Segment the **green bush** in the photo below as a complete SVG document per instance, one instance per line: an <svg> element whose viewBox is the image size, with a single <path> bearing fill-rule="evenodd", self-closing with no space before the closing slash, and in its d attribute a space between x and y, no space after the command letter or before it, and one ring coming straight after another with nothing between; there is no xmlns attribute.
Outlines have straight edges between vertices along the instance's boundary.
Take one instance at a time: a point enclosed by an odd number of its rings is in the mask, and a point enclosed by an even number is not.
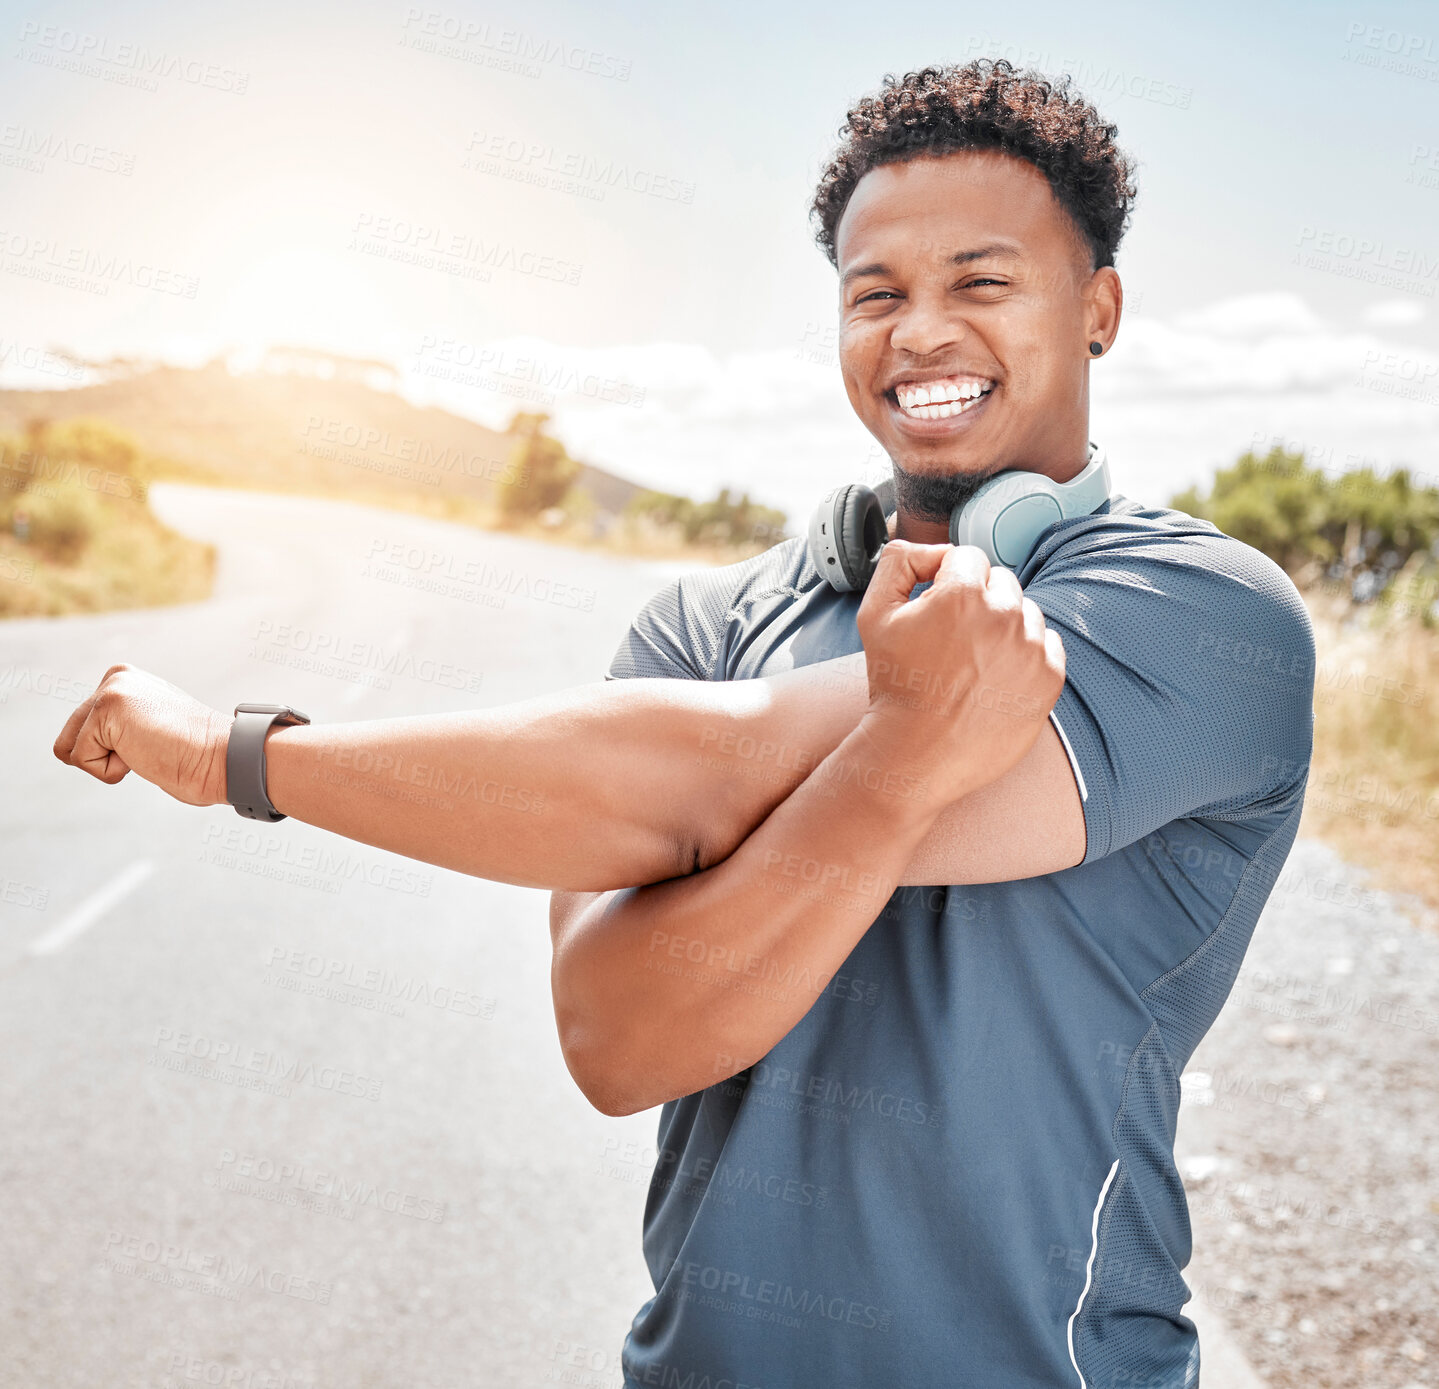
<svg viewBox="0 0 1439 1389"><path fill-rule="evenodd" d="M74 478L35 483L23 492L12 494L8 499L6 520L10 529L15 530L15 512L22 512L28 520L28 542L50 557L69 563L79 558L108 522L106 505L100 494Z"/></svg>
<svg viewBox="0 0 1439 1389"><path fill-rule="evenodd" d="M569 457L564 444L542 432L549 415L542 412L517 412L507 430L514 438L509 461L509 475L499 488L498 501L502 515L511 518L533 517L550 508L562 505L581 469L579 463Z"/></svg>
<svg viewBox="0 0 1439 1389"><path fill-rule="evenodd" d="M1361 599L1377 596L1402 570L1408 590L1422 592L1436 571L1434 561L1439 555L1439 487L1415 487L1406 468L1381 476L1366 466L1334 478L1306 465L1303 453L1275 447L1262 457L1250 451L1216 474L1207 498L1193 487L1171 498L1170 506L1210 521L1219 529L1266 553L1291 574L1303 573L1349 583L1354 597Z"/></svg>
<svg viewBox="0 0 1439 1389"><path fill-rule="evenodd" d="M679 529L687 542L742 546L754 544L766 546L782 538L786 515L781 511L752 502L745 491L736 501L731 499L729 487L722 487L713 501L697 502L690 498L649 488L633 497L626 507L626 516L648 518L653 524Z"/></svg>

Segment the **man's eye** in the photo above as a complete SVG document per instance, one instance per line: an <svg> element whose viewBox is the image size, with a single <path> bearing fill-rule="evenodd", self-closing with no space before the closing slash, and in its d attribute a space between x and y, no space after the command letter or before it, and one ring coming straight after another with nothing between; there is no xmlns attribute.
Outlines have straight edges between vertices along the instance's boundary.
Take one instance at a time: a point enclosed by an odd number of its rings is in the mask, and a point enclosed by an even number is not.
<svg viewBox="0 0 1439 1389"><path fill-rule="evenodd" d="M1003 285L1007 282L992 278L985 277L975 279L968 282L964 287L968 288L983 284L990 284Z"/></svg>
<svg viewBox="0 0 1439 1389"><path fill-rule="evenodd" d="M881 290L874 291L859 298L856 302L861 303L865 302L870 299L876 298L880 295L894 295L894 291Z"/></svg>

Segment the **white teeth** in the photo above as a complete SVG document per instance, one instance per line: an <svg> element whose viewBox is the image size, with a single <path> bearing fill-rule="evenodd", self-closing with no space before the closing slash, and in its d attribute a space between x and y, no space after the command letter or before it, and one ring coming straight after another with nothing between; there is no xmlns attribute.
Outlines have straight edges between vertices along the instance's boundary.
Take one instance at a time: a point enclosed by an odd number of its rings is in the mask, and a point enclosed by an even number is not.
<svg viewBox="0 0 1439 1389"><path fill-rule="evenodd" d="M968 382L963 385L936 382L918 386L902 385L895 392L901 411L912 418L923 419L945 419L973 408L977 401L993 387L993 383Z"/></svg>
<svg viewBox="0 0 1439 1389"><path fill-rule="evenodd" d="M959 402L959 408L966 407L993 387L993 382L972 379L961 382L952 379L918 383L903 383L895 388L895 395L902 409L918 418L945 418L951 414L958 413L958 409L951 409L941 416L938 412L941 407Z"/></svg>

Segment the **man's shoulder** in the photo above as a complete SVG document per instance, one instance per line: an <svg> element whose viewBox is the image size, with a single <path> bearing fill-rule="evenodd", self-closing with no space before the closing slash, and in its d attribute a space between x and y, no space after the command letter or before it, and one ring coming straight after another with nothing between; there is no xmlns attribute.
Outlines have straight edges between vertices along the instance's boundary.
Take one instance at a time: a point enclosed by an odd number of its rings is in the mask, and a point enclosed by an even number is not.
<svg viewBox="0 0 1439 1389"><path fill-rule="evenodd" d="M724 615L762 598L783 595L799 596L818 581L819 577L808 556L804 537L793 537L782 541L759 553L727 564L685 571L672 580L674 586L723 610Z"/></svg>
<svg viewBox="0 0 1439 1389"><path fill-rule="evenodd" d="M700 679L713 678L732 622L744 626L763 619L774 607L789 604L822 581L809 560L805 539L796 537L783 541L758 554L727 564L684 571L671 577L639 610L611 667L611 677L636 674L679 675Z"/></svg>
<svg viewBox="0 0 1439 1389"><path fill-rule="evenodd" d="M1313 633L1308 610L1294 582L1280 564L1257 548L1218 529L1212 522L1174 508L1153 506L1118 495L1103 510L1058 524L1045 538L1019 576L1024 584L1041 579L1056 585L1083 581L1117 607L1147 607L1160 614L1154 599L1168 597L1195 611L1204 610L1216 622L1283 632L1312 655Z"/></svg>
<svg viewBox="0 0 1439 1389"><path fill-rule="evenodd" d="M822 581L808 556L806 541L800 536L779 542L763 552L726 564L685 571L675 576L656 598L661 602L679 606L688 612L694 621L717 636L730 622L746 623L755 619L758 609L768 613L776 600L781 605L799 598Z"/></svg>

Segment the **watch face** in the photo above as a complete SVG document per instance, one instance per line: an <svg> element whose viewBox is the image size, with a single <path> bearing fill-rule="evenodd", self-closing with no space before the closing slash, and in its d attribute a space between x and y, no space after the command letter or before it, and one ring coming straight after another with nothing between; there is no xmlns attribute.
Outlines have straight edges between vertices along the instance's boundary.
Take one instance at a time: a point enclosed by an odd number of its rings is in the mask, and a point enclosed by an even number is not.
<svg viewBox="0 0 1439 1389"><path fill-rule="evenodd" d="M277 718L283 717L286 722L307 724L312 721L308 716L290 706L255 702L243 702L235 705L235 714L248 713L267 714Z"/></svg>

